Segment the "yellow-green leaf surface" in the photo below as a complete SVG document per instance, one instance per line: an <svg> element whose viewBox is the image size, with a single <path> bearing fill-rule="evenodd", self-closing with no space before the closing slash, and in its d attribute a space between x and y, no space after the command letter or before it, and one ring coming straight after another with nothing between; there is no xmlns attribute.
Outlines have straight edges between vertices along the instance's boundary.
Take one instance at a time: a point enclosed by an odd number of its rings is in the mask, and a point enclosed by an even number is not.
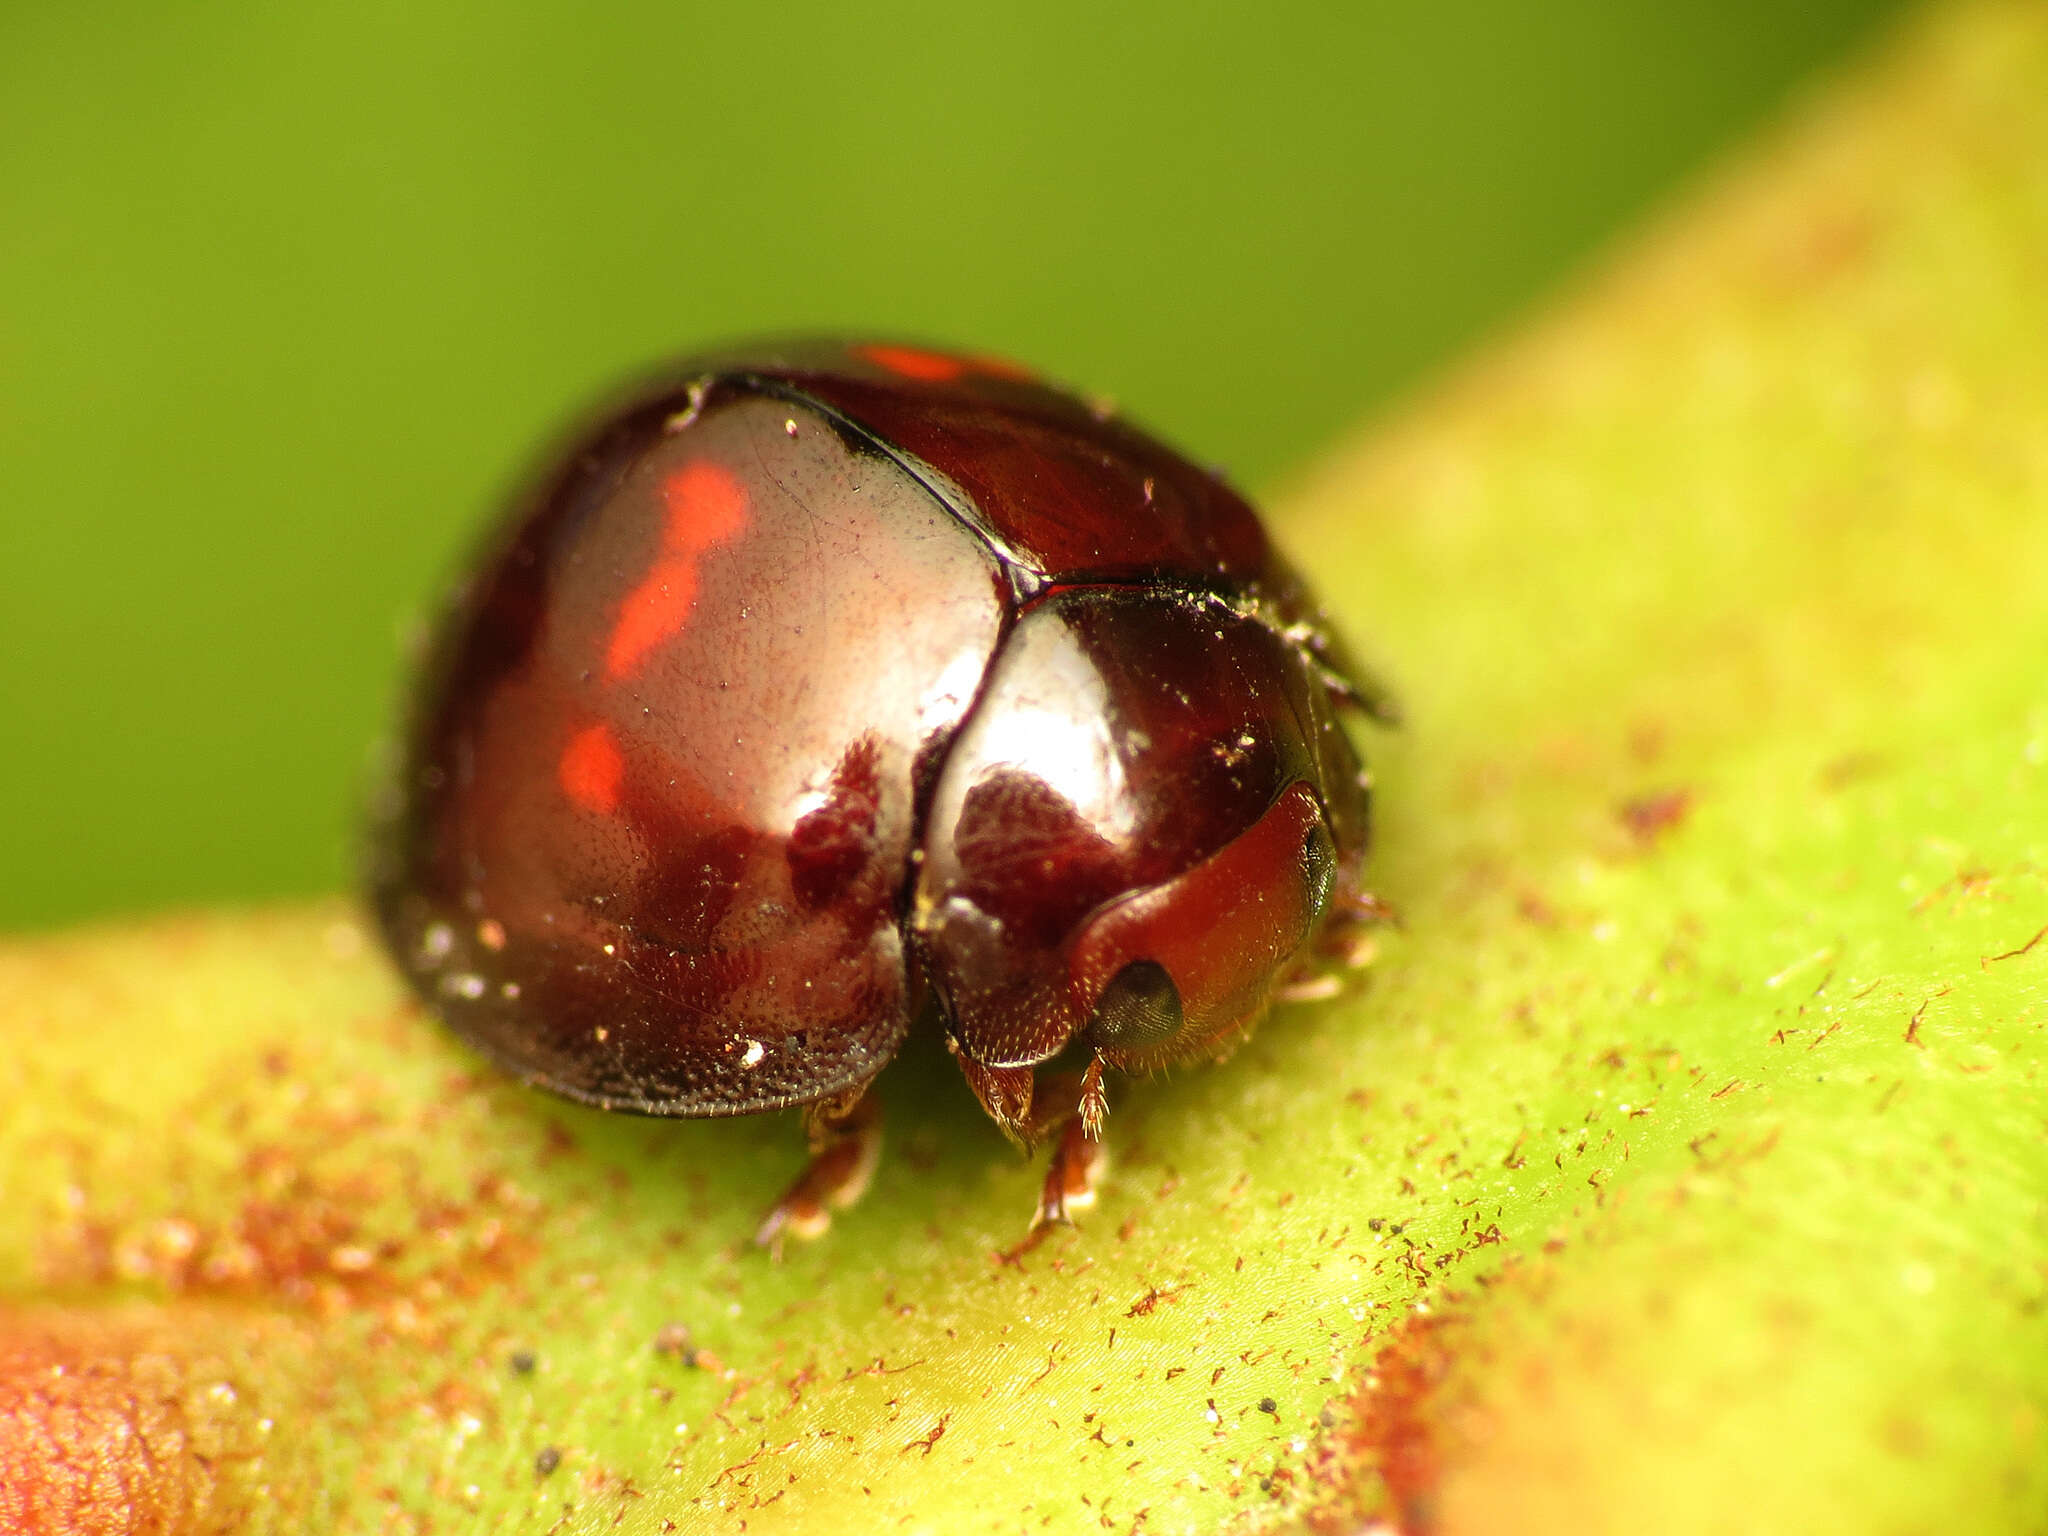
<svg viewBox="0 0 2048 1536"><path fill-rule="evenodd" d="M2048 10L2012 4L1935 11L1588 284L1585 293L1335 460L1278 508L1279 527L1407 704L1408 726L1371 742L1382 794L1377 883L1403 914L1364 987L1337 1002L1283 1009L1229 1065L1124 1088L1109 1120L1115 1175L1088 1223L1008 1262L1036 1181L980 1117L942 1054L914 1053L887 1076L891 1151L867 1203L777 1267L744 1243L758 1209L801 1158L792 1120L675 1125L583 1113L496 1079L404 1000L349 906L193 917L15 944L0 953L0 1524L42 1529L895 1531L1530 1530L2042 1530L2048 1510L2048 110ZM704 1354L654 1347L676 1323Z"/></svg>

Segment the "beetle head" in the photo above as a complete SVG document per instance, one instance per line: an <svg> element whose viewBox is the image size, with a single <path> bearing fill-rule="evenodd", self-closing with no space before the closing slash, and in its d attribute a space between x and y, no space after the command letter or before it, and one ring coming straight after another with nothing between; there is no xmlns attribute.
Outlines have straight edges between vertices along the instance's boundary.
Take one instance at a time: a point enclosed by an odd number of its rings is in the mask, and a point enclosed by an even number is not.
<svg viewBox="0 0 2048 1536"><path fill-rule="evenodd" d="M914 946L947 1011L951 1041L990 1114L1014 1132L1028 1111L1029 1070L1076 1045L1121 1070L1144 1070L1225 1045L1255 1018L1363 856L1365 810L1357 763L1306 660L1275 627L1210 596L1086 587L1058 594L1029 609L1006 640L971 717L953 742L931 798L911 925Z"/></svg>

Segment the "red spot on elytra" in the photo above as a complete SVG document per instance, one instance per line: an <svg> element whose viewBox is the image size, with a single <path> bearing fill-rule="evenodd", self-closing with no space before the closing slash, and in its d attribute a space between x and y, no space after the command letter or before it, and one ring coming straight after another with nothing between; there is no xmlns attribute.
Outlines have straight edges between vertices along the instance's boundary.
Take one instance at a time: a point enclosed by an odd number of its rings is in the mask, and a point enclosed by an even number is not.
<svg viewBox="0 0 2048 1536"><path fill-rule="evenodd" d="M949 382L959 379L969 370L965 360L945 354L914 348L881 344L871 344L855 348L856 354L898 375L925 382Z"/></svg>
<svg viewBox="0 0 2048 1536"><path fill-rule="evenodd" d="M660 553L646 576L623 601L608 641L605 668L607 681L616 681L630 674L653 648L677 634L687 622L697 591L697 559L703 552L731 538L745 525L748 508L746 489L731 472L716 464L699 460L670 473L661 489L666 509Z"/></svg>
<svg viewBox="0 0 2048 1536"><path fill-rule="evenodd" d="M579 731L570 739L558 762L557 776L561 787L569 799L582 809L601 815L612 815L618 807L622 785L624 763L619 749L606 724L596 724Z"/></svg>
<svg viewBox="0 0 2048 1536"><path fill-rule="evenodd" d="M1005 358L989 355L962 356L909 347L881 344L868 344L853 348L854 354L902 377L928 383L950 383L972 374L1018 382L1031 382L1036 378L1031 370Z"/></svg>

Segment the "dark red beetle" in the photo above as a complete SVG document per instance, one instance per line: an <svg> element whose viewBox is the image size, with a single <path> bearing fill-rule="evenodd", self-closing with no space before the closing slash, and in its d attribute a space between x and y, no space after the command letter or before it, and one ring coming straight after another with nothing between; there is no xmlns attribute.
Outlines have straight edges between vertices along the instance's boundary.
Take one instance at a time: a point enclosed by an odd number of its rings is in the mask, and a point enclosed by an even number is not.
<svg viewBox="0 0 2048 1536"><path fill-rule="evenodd" d="M374 899L386 940L415 988L459 1033L518 1076L584 1102L656 1115L722 1116L804 1105L815 1157L760 1232L814 1234L865 1185L880 1139L868 1088L921 1015L936 1019L986 1111L1017 1140L1058 1139L1037 1217L1062 1220L1099 1174L1104 1068L1135 1072L1231 1047L1283 986L1313 984L1373 910L1358 881L1367 839L1367 783L1337 710L1379 704L1242 498L1144 434L1004 363L890 345L803 344L688 364L583 435L517 505L440 627L375 867Z"/></svg>

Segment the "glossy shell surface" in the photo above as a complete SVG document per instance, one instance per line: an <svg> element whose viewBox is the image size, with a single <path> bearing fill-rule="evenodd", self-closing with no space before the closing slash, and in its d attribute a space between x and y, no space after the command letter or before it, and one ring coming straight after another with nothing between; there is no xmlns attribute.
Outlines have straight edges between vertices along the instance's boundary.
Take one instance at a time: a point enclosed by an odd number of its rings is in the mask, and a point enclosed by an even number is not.
<svg viewBox="0 0 2048 1536"><path fill-rule="evenodd" d="M1344 651L1242 497L1138 430L1004 364L904 347L820 342L685 363L576 436L515 504L443 617L424 665L398 777L373 850L373 897L386 940L423 999L507 1069L575 1098L654 1114L719 1115L843 1099L870 1081L921 1016L943 1028L993 1112L991 1077L1085 1049L1110 1066L1136 1070L1207 1048L1247 1026L1358 872L1367 839L1364 776L1336 714L1358 691Z"/></svg>

